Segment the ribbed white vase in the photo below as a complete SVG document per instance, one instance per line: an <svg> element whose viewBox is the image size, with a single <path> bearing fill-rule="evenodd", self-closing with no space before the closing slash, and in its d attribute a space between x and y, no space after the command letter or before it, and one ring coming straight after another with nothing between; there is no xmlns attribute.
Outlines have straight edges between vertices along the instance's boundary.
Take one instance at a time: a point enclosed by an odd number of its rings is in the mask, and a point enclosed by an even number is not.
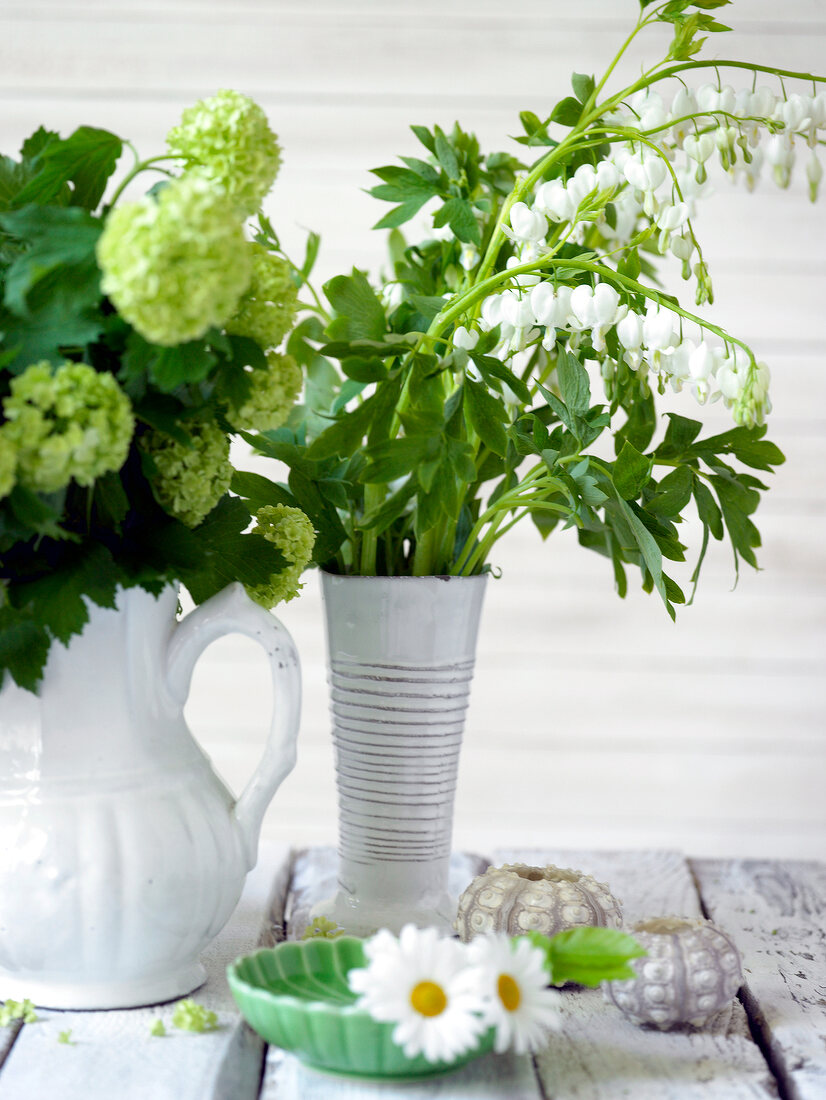
<svg viewBox="0 0 826 1100"><path fill-rule="evenodd" d="M339 804L339 851L338 894L315 909L357 935L382 927L397 931L407 922L451 931L458 901L447 890L457 772L487 575L468 577L366 577L322 575L328 647L328 669Z"/></svg>
<svg viewBox="0 0 826 1100"><path fill-rule="evenodd" d="M176 623L176 593L169 587L156 599L140 588L119 591L117 610L90 606L88 625L66 646L53 643L38 695L22 690L7 678L0 693L0 999L29 997L38 1005L56 1008L111 1008L150 1004L187 994L206 978L197 956L225 924L237 903L247 871L255 864L260 824L269 800L294 763L300 703L300 671L293 641L275 618L248 599L241 585L232 585ZM269 740L259 766L238 801L223 784L185 725L183 710L194 662L208 643L229 632L240 632L262 643L270 658L275 709Z"/></svg>

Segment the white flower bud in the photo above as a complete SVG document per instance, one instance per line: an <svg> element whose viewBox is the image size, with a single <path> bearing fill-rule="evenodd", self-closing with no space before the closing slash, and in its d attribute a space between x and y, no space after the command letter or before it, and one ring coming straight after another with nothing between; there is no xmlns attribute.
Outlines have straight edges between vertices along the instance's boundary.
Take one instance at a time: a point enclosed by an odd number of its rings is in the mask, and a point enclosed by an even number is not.
<svg viewBox="0 0 826 1100"><path fill-rule="evenodd" d="M676 236L671 239L670 248L673 255L682 261L687 261L691 259L695 247L693 239L689 234L685 236Z"/></svg>
<svg viewBox="0 0 826 1100"><path fill-rule="evenodd" d="M823 169L821 164L814 149L812 149L810 158L806 165L806 173L809 185L809 195L812 202L817 200L820 182L823 175Z"/></svg>
<svg viewBox="0 0 826 1100"><path fill-rule="evenodd" d="M460 264L464 270L469 271L473 269L479 261L480 256L478 250L474 244L470 243L463 243L460 252Z"/></svg>

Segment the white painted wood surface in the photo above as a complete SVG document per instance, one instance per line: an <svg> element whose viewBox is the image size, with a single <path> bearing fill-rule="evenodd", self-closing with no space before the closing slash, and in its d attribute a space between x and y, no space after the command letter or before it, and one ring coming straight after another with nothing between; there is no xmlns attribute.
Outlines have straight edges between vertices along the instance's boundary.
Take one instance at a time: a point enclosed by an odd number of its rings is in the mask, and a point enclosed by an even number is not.
<svg viewBox="0 0 826 1100"><path fill-rule="evenodd" d="M692 864L708 915L732 934L746 960L743 999L767 1049L788 1100L820 1100L826 1093L826 869L822 863L751 861L696 861Z"/></svg>
<svg viewBox="0 0 826 1100"><path fill-rule="evenodd" d="M41 1012L39 1022L0 1033L0 1100L108 1100L112 1095L128 1100L423 1100L448 1097L457 1100L731 1100L822 1100L826 1078L826 1008L823 995L826 985L823 915L826 910L826 864L761 861L686 861L677 851L617 852L530 848L493 852L495 862L555 863L592 873L622 899L626 924L651 915L710 915L733 936L743 956L746 981L742 996L703 1027L665 1033L633 1025L596 990L565 989L563 1028L536 1057L488 1055L451 1074L418 1084L366 1083L317 1073L277 1048L267 1048L240 1020L223 975L228 961L259 943L270 944L303 931L308 907L331 890L336 866L331 848L296 851L265 847L234 917L205 957L210 979L194 998L219 1014L220 1030L202 1035L182 1034L170 1026L172 1006L113 1012ZM486 856L456 855L452 867L453 887L460 888L489 861ZM160 1016L170 1033L164 1039L150 1036L149 1027ZM69 1027L75 1045L59 1044L58 1034Z"/></svg>
<svg viewBox="0 0 826 1100"><path fill-rule="evenodd" d="M455 834L457 848L529 843L540 836L568 846L673 846L698 855L822 857L826 849L826 723L826 554L826 348L822 318L826 284L826 221L823 204L810 206L800 170L788 193L765 182L753 196L722 181L697 223L712 267L717 295L713 316L754 344L773 368L775 405L772 435L788 455L757 518L764 537L760 573L744 572L735 593L729 552L713 546L696 602L672 625L654 600L633 591L624 603L615 598L609 565L578 547L571 531L542 544L528 527L514 531L495 558L504 577L489 590L461 768ZM369 230L385 208L365 195L370 168L417 149L408 124L461 121L489 147L503 147L521 108L541 111L567 90L569 73L603 68L637 6L635 0L526 0L514 10L495 0L238 0L230 5L216 0L1 0L0 5L0 151L10 152L42 121L68 132L81 123L102 125L131 138L145 154L158 150L183 106L219 87L236 85L260 99L285 145L285 165L268 209L289 248L301 251L305 226L322 231L321 277L358 264L376 272L383 261L382 236ZM305 668L306 701L297 768L281 789L264 828L271 839L296 845L335 842L335 801L318 592L313 576L304 595L279 612L299 643ZM241 639L230 639L207 652L197 671L189 712L193 726L222 774L240 790L262 748L267 708L259 655ZM739 29L709 44L713 53L811 69L826 66L826 10L821 0L738 0L724 16ZM721 410L710 410L713 431L727 423ZM682 398L679 409L692 416L691 398ZM625 72L635 71L640 55L632 53Z"/></svg>

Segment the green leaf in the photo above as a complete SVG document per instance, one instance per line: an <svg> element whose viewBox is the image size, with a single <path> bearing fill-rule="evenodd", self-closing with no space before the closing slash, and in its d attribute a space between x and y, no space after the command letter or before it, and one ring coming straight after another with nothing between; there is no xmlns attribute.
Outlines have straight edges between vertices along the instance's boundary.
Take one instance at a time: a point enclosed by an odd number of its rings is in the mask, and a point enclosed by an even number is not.
<svg viewBox="0 0 826 1100"><path fill-rule="evenodd" d="M363 516L358 525L361 530L374 530L378 536L406 512L409 503L416 493L417 483L415 477L409 477L402 486L379 506Z"/></svg>
<svg viewBox="0 0 826 1100"><path fill-rule="evenodd" d="M531 403L531 395L527 386L505 363L493 356L481 355L471 352L470 357L479 370L483 378L490 383L491 378L504 382L521 401L528 407Z"/></svg>
<svg viewBox="0 0 826 1100"><path fill-rule="evenodd" d="M588 374L577 357L565 349L560 349L558 354L557 367L557 376L562 397L568 409L576 415L580 415L588 410L590 402L590 383Z"/></svg>
<svg viewBox="0 0 826 1100"><path fill-rule="evenodd" d="M662 555L656 541L632 508L615 488L616 499L619 506L621 515L628 527L630 534L640 553L650 576L653 584L657 589L671 618L674 619L675 613L667 594L666 587L662 573Z"/></svg>
<svg viewBox="0 0 826 1100"><path fill-rule="evenodd" d="M548 940L535 933L530 937L537 946L543 946L539 940L545 940L547 964L553 983L559 985L570 982L595 988L604 981L627 979L637 977L636 972L630 964L631 960L644 956L648 953L631 935L614 929L591 927L576 927L556 934Z"/></svg>
<svg viewBox="0 0 826 1100"><path fill-rule="evenodd" d="M43 206L56 197L64 185L70 182L74 185L70 204L92 210L98 205L122 151L122 139L104 130L82 125L68 139L53 141L45 146L40 156L42 168L15 199L18 206L33 201Z"/></svg>
<svg viewBox="0 0 826 1100"><path fill-rule="evenodd" d="M451 181L458 181L460 174L459 164L455 152L440 127L434 126L434 152L440 164Z"/></svg>
<svg viewBox="0 0 826 1100"><path fill-rule="evenodd" d="M17 374L33 362L45 359L59 365L65 358L61 348L81 346L97 338L104 326L100 310L100 274L93 251L102 225L82 210L26 206L23 210L0 213L0 227L30 246L12 262L6 273L5 305L10 312L0 318L6 348L16 348L18 353L11 370Z"/></svg>
<svg viewBox="0 0 826 1100"><path fill-rule="evenodd" d="M573 73L571 80L572 86L577 100L584 105L595 89L595 77L577 73Z"/></svg>
<svg viewBox="0 0 826 1100"><path fill-rule="evenodd" d="M635 500L640 494L645 484L649 481L652 461L650 457L639 452L631 443L626 440L614 464L613 478L614 484L624 500Z"/></svg>
<svg viewBox="0 0 826 1100"><path fill-rule="evenodd" d="M336 276L324 285L324 292L338 315L328 328L331 339L349 340L363 338L381 340L386 330L386 322L383 308L363 272L353 267L352 274Z"/></svg>
<svg viewBox="0 0 826 1100"><path fill-rule="evenodd" d="M217 356L211 352L204 340L196 340L170 347L157 348L153 357L149 360L148 367L149 378L162 392L171 393L182 385L196 383L204 380L210 373L217 362Z"/></svg>
<svg viewBox="0 0 826 1100"><path fill-rule="evenodd" d="M45 628L27 615L9 606L0 607L0 670L8 670L16 683L22 688L34 692L39 685L50 645L50 640Z"/></svg>
<svg viewBox="0 0 826 1100"><path fill-rule="evenodd" d="M722 515L710 490L696 475L694 481L694 496L699 518L703 524L717 541L722 540L724 533Z"/></svg>
<svg viewBox="0 0 826 1100"><path fill-rule="evenodd" d="M683 465L675 469L661 480L653 497L646 504L646 510L668 516L678 515L688 503L692 495L694 484L694 476L690 467Z"/></svg>
<svg viewBox="0 0 826 1100"><path fill-rule="evenodd" d="M21 316L26 316L30 308L29 296L50 275L60 268L64 278L73 278L64 270L68 268L87 268L90 262L97 268L93 253L102 228L100 221L91 217L85 210L29 206L19 210L0 214L0 226L15 237L29 244L29 248L11 264L6 274L4 302L9 309Z"/></svg>
<svg viewBox="0 0 826 1100"><path fill-rule="evenodd" d="M435 154L435 139L429 130L425 127L418 125L411 125L410 128L417 138L428 150L431 154Z"/></svg>
<svg viewBox="0 0 826 1100"><path fill-rule="evenodd" d="M663 441L657 449L656 453L657 457L680 457L688 449L703 427L701 422L686 418L673 413L668 413L669 422Z"/></svg>
<svg viewBox="0 0 826 1100"><path fill-rule="evenodd" d="M567 97L555 105L550 117L550 121L568 127L574 127L579 121L582 113L583 107L579 100L572 97Z"/></svg>
<svg viewBox="0 0 826 1100"><path fill-rule="evenodd" d="M359 447L371 424L375 411L376 399L375 394L351 411L342 413L339 419L321 433L307 449L306 458L313 460L319 460L335 456L349 457Z"/></svg>
<svg viewBox="0 0 826 1100"><path fill-rule="evenodd" d="M503 404L489 394L485 386L466 377L464 384L464 407L470 423L475 432L486 446L497 455L504 458L507 447L507 436L504 425L508 420Z"/></svg>
<svg viewBox="0 0 826 1100"><path fill-rule="evenodd" d="M296 508L296 502L293 496L283 485L273 482L265 476L252 472L235 470L233 474L230 488L233 493L246 500L254 511L262 507L283 504Z"/></svg>
<svg viewBox="0 0 826 1100"><path fill-rule="evenodd" d="M246 506L237 498L225 496L194 531L190 532L195 549L202 555L202 563L193 569L179 568L180 576L196 603L200 603L228 584L238 581L246 585L266 584L273 575L281 571L286 563L283 553L267 540L254 533L244 533L250 518Z"/></svg>
<svg viewBox="0 0 826 1100"><path fill-rule="evenodd" d="M289 476L289 486L299 506L310 519L316 531L317 535L313 551L313 561L323 565L334 557L342 543L346 540L347 534L336 509L323 495L314 481L296 469L291 469Z"/></svg>
<svg viewBox="0 0 826 1100"><path fill-rule="evenodd" d="M426 455L430 438L426 436L405 436L368 447L364 453L369 462L361 474L359 480L364 483L375 483L386 484L411 472Z"/></svg>
<svg viewBox="0 0 826 1100"><path fill-rule="evenodd" d="M465 199L454 197L447 200L434 216L433 221L434 227L440 227L448 223L455 236L462 242L480 244L481 240L479 225L470 203Z"/></svg>
<svg viewBox="0 0 826 1100"><path fill-rule="evenodd" d="M121 579L121 574L108 550L100 544L87 543L79 549L58 569L41 578L14 586L13 599L16 606L29 611L35 621L43 624L51 634L65 644L76 634L80 633L88 620L88 610L84 597L101 607L114 608L116 587Z"/></svg>
<svg viewBox="0 0 826 1100"><path fill-rule="evenodd" d="M342 370L348 377L364 383L379 382L384 380L387 376L387 369L381 360L351 356L341 359Z"/></svg>
<svg viewBox="0 0 826 1100"><path fill-rule="evenodd" d="M49 498L17 484L7 498L12 512L19 523L33 533L58 540L67 536L59 525L63 509L63 501L60 499L60 506L56 507Z"/></svg>

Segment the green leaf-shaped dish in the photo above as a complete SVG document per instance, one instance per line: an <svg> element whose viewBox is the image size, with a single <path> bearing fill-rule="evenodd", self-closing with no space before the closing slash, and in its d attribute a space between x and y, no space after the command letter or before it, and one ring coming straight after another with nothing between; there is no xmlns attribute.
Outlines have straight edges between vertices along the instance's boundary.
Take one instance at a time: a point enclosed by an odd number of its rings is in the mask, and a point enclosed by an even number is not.
<svg viewBox="0 0 826 1100"><path fill-rule="evenodd" d="M329 1072L366 1077L421 1077L454 1069L493 1049L493 1030L484 1035L476 1047L450 1062L429 1063L422 1055L409 1059L391 1038L395 1024L375 1021L366 1011L354 1007L356 998L347 985L347 973L365 964L362 940L351 937L341 937L331 940L320 939L282 944L241 957L228 967L228 981L243 1017L264 1040L291 1052L310 1065Z"/></svg>

